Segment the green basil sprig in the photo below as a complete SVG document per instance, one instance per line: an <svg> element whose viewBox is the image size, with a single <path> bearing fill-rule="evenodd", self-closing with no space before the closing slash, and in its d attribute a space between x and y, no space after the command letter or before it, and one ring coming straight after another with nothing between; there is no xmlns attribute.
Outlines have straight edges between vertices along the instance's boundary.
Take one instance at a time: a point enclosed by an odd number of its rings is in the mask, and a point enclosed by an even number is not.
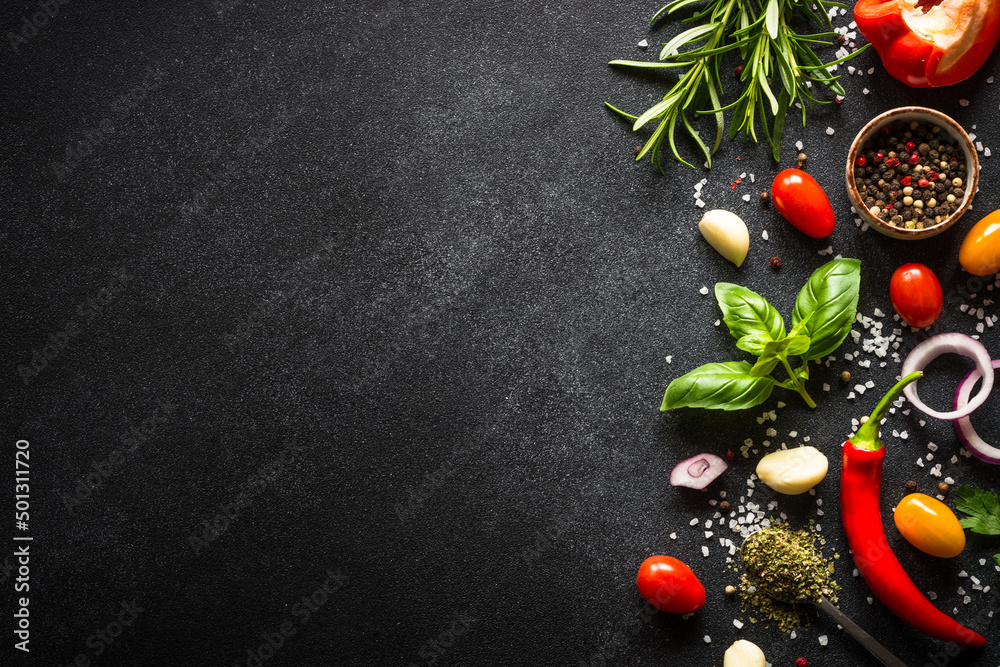
<svg viewBox="0 0 1000 667"><path fill-rule="evenodd" d="M766 401L775 386L796 391L812 409L817 406L803 385L809 376L807 362L828 355L840 346L849 333L856 317L860 283L860 262L855 259L836 259L815 270L798 295L792 317L792 329L786 334L784 322L779 312L761 296L744 287L728 283L716 283L715 294L730 333L736 338L738 348L759 358L753 366L743 361L706 364L672 381L665 392L661 407L663 411L683 407L729 410L745 409ZM784 366L788 380L779 381L769 375L779 365ZM802 365L793 369L789 361L790 356L801 356Z"/></svg>

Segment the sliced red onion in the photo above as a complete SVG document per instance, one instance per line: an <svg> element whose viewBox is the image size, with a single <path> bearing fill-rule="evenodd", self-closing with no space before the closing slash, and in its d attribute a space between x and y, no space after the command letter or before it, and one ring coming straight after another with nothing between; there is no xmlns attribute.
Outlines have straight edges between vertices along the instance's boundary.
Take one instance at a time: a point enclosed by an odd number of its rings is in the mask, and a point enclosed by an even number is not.
<svg viewBox="0 0 1000 667"><path fill-rule="evenodd" d="M985 442L972 427L970 416L955 420L954 425L957 436L969 452L981 460L993 464L1000 464L1000 449ZM974 385L981 376L979 368L971 370L960 383L956 392L953 403L954 408L960 408L967 404L969 396ZM991 361L991 368L1000 370L1000 359Z"/></svg>
<svg viewBox="0 0 1000 667"><path fill-rule="evenodd" d="M670 485L675 486L683 486L701 490L705 488L728 468L727 462L718 456L712 454L704 453L683 461L675 466L670 476Z"/></svg>
<svg viewBox="0 0 1000 667"><path fill-rule="evenodd" d="M978 394L969 402L960 408L949 412L939 412L928 407L919 398L916 388L919 380L908 385L904 390L904 395L919 409L929 416L944 420L955 420L967 417L985 402L992 389L994 381L994 374L989 353L980 342L964 334L958 333L943 333L931 337L916 346L905 359L900 373L903 377L915 371L923 370L932 361L943 354L954 353L973 359L976 363L977 369L983 377L983 385Z"/></svg>

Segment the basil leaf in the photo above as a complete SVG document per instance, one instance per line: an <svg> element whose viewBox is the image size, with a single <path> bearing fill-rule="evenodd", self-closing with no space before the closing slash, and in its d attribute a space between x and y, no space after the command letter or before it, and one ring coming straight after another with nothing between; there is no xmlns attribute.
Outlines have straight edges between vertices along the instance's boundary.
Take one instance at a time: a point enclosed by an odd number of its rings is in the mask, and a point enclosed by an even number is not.
<svg viewBox="0 0 1000 667"><path fill-rule="evenodd" d="M738 285L720 282L715 285L715 294L720 307L723 311L724 321L734 337L740 339L746 336L765 336L770 340L779 340L786 337L784 323L779 312L761 296L750 290Z"/></svg>
<svg viewBox="0 0 1000 667"><path fill-rule="evenodd" d="M763 354L765 348L768 343L773 342L769 336L755 335L747 335L742 337L737 341L736 346L740 349L756 356Z"/></svg>
<svg viewBox="0 0 1000 667"><path fill-rule="evenodd" d="M770 375L770 374L781 360L775 355L766 355L760 357L751 369L750 368L749 374L754 377L761 377Z"/></svg>
<svg viewBox="0 0 1000 667"><path fill-rule="evenodd" d="M782 359L786 359L788 355L796 355L801 354L807 350L810 344L809 338L801 335L786 338L779 341L766 342L760 354L760 358L750 371L750 375L757 377L769 374Z"/></svg>
<svg viewBox="0 0 1000 667"><path fill-rule="evenodd" d="M809 350L811 346L811 340L808 336L800 335L790 336L782 341L785 345L783 350L786 356L791 355L801 355Z"/></svg>
<svg viewBox="0 0 1000 667"><path fill-rule="evenodd" d="M811 344L807 352L801 355L804 360L816 359L831 354L846 338L856 317L860 283L860 262L855 259L836 259L822 266L815 271L798 295L793 313L793 328L807 317L812 317L801 331L811 339Z"/></svg>
<svg viewBox="0 0 1000 667"><path fill-rule="evenodd" d="M767 399L776 383L772 377L755 377L750 375L751 366L745 362L727 362L706 364L672 381L666 390L660 409L664 411L682 407L697 407L709 409L736 410L745 409L761 403Z"/></svg>
<svg viewBox="0 0 1000 667"><path fill-rule="evenodd" d="M798 323L794 324L792 329L789 332L789 337L793 337L802 334L802 333L815 313L815 310L805 315Z"/></svg>

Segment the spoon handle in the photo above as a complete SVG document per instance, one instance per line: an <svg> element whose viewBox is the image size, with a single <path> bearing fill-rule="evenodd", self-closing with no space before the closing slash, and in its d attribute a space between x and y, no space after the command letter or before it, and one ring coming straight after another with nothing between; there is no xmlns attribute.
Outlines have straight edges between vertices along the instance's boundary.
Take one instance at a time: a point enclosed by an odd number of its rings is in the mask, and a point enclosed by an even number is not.
<svg viewBox="0 0 1000 667"><path fill-rule="evenodd" d="M834 605L823 595L818 606L830 616L845 629L887 667L907 667L904 662L893 655L890 651L880 644Z"/></svg>

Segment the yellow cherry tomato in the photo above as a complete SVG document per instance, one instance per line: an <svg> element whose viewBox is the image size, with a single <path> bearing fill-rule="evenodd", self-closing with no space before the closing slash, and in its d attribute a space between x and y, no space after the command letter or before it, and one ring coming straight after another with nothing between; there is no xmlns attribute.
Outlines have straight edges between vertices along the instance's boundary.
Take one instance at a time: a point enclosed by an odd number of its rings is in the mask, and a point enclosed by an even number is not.
<svg viewBox="0 0 1000 667"><path fill-rule="evenodd" d="M931 555L944 558L955 557L963 551L966 543L965 533L954 513L942 502L925 494L914 493L907 496L897 505L894 516L895 524L904 538L917 548Z"/></svg>
<svg viewBox="0 0 1000 667"><path fill-rule="evenodd" d="M979 276L991 275L1000 271L1000 209L985 217L972 227L964 239L959 252L959 260L961 264L969 273Z"/></svg>

